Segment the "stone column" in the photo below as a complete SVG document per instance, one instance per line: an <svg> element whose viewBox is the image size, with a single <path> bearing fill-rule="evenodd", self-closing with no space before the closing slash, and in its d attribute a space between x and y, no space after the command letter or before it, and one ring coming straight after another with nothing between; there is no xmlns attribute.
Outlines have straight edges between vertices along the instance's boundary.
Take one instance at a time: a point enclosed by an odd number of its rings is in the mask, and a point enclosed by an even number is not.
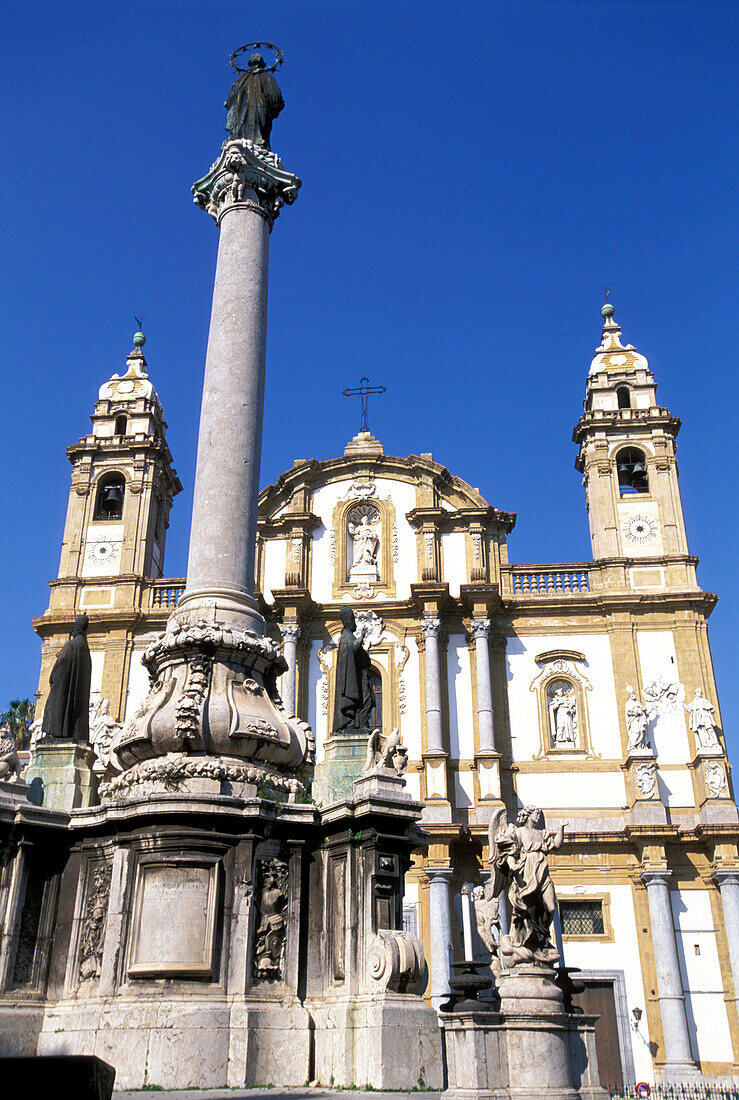
<svg viewBox="0 0 739 1100"><path fill-rule="evenodd" d="M421 625L425 640L426 700L427 742L427 754L444 754L442 730L441 689L439 647L439 637L442 623L436 618L422 618Z"/></svg>
<svg viewBox="0 0 739 1100"><path fill-rule="evenodd" d="M424 870L429 883L429 910L430 926L429 971L430 975L429 992L432 1005L438 1011L440 1004L449 996L450 956L452 940L451 906L450 901L450 883L453 873L452 868L435 868L427 866Z"/></svg>
<svg viewBox="0 0 739 1100"><path fill-rule="evenodd" d="M692 1056L678 956L668 882L672 872L666 869L643 870L641 877L647 888L651 927L651 938L657 975L658 995L663 1032L665 1061L663 1073L666 1080L674 1080L697 1075L698 1071Z"/></svg>
<svg viewBox="0 0 739 1100"><path fill-rule="evenodd" d="M734 995L739 999L739 869L717 869L712 876L719 887L724 915L724 924L729 951L734 987Z"/></svg>
<svg viewBox="0 0 739 1100"><path fill-rule="evenodd" d="M300 181L285 171L278 156L241 139L226 142L219 158L207 176L193 186L195 201L215 217L220 233L203 391L186 587L179 610L206 609L219 620L262 634L264 625L254 597L254 569L265 377L268 256L270 230L282 204L295 199Z"/></svg>
<svg viewBox="0 0 739 1100"><path fill-rule="evenodd" d="M488 642L491 624L489 619L472 618L471 623L471 631L475 638L477 685L477 697L479 744L480 753L495 749L491 679L489 647Z"/></svg>
<svg viewBox="0 0 739 1100"><path fill-rule="evenodd" d="M283 674L281 692L283 704L288 713L295 713L296 699L296 679L297 643L301 633L300 624L292 622L280 624L280 630L283 640L283 654L288 666L287 671Z"/></svg>

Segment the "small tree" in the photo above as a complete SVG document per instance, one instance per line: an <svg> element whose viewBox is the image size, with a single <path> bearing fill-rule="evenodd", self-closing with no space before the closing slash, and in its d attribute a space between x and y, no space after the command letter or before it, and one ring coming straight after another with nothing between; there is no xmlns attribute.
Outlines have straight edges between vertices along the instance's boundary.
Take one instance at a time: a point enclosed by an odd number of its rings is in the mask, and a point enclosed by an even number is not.
<svg viewBox="0 0 739 1100"><path fill-rule="evenodd" d="M34 719L35 705L30 699L12 699L7 710L0 715L0 723L9 727L14 738L16 749L26 749L30 741L30 726Z"/></svg>

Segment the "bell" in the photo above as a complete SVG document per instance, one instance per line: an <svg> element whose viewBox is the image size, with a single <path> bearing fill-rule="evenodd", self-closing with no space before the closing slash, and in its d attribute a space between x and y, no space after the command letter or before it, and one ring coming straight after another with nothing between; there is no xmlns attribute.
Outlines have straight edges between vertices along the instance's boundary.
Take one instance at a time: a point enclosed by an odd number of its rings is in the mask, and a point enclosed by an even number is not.
<svg viewBox="0 0 739 1100"><path fill-rule="evenodd" d="M633 473L637 474L641 474L646 472L646 466L641 462L638 461L632 464L632 469Z"/></svg>
<svg viewBox="0 0 739 1100"><path fill-rule="evenodd" d="M123 497L122 489L120 485L116 483L103 487L102 500L102 509L109 515L115 515L120 514Z"/></svg>

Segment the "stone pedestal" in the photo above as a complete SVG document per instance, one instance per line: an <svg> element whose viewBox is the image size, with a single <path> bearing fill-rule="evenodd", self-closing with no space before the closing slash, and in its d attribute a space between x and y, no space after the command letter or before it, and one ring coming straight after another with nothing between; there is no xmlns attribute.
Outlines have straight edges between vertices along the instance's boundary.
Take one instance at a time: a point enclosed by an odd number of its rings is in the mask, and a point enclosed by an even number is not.
<svg viewBox="0 0 739 1100"><path fill-rule="evenodd" d="M33 760L24 777L29 789L29 800L38 805L42 805L51 809L67 811L89 806L96 800L98 780L93 771L95 754L89 745L71 742L40 741L34 749Z"/></svg>
<svg viewBox="0 0 739 1100"><path fill-rule="evenodd" d="M607 1095L599 1083L595 1045L595 1017L567 1014L564 1009L562 992L555 983L553 970L523 965L503 972L499 981L501 1008L499 1013L465 1012L442 1015L441 1019L448 1077L447 1097L451 1100L542 1100L549 1098L564 1100L606 1100Z"/></svg>
<svg viewBox="0 0 739 1100"><path fill-rule="evenodd" d="M345 731L333 734L325 741L324 760L316 766L312 793L315 801L325 806L333 802L352 797L354 793L354 782L361 776L367 757L367 745L370 731Z"/></svg>

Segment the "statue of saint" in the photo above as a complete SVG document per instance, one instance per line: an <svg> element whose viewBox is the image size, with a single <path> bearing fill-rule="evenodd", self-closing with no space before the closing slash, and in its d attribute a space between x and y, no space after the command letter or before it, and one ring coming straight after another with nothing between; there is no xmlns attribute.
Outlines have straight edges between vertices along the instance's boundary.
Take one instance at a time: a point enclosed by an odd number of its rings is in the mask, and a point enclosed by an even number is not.
<svg viewBox="0 0 739 1100"><path fill-rule="evenodd" d="M574 693L570 685L565 682L555 684L550 698L549 709L553 741L556 747L576 746L577 740L577 705Z"/></svg>
<svg viewBox="0 0 739 1100"><path fill-rule="evenodd" d="M647 731L649 719L649 714L647 708L637 697L633 686L627 683L626 687L628 698L625 708L625 715L628 737L628 750L649 748L647 737Z"/></svg>
<svg viewBox="0 0 739 1100"><path fill-rule="evenodd" d="M65 644L58 654L50 675L50 689L44 712L42 729L44 739L89 743L89 703L91 679L91 659L87 639L89 620L86 614L82 614L74 622L71 639Z"/></svg>
<svg viewBox="0 0 739 1100"><path fill-rule="evenodd" d="M375 701L371 678L371 662L363 643L367 627L362 626L358 639L355 635L356 621L352 608L345 604L340 611L340 618L343 626L337 652L333 731L356 730L367 730Z"/></svg>
<svg viewBox="0 0 739 1100"><path fill-rule="evenodd" d="M228 111L226 128L232 139L246 139L269 150L272 123L285 106L279 87L271 72L266 72L264 58L256 51L250 57L247 71L240 72L230 89L225 104Z"/></svg>
<svg viewBox="0 0 739 1100"><path fill-rule="evenodd" d="M496 898L505 889L510 909L510 932L500 937L500 950L509 967L528 962L555 964L559 957L557 950L551 945L550 936L556 905L556 897L546 854L561 847L564 837L564 821L556 831L545 831L543 813L537 806L527 806L519 812L515 824L508 824L505 807L492 815L489 828L490 857L495 874L491 897Z"/></svg>
<svg viewBox="0 0 739 1100"><path fill-rule="evenodd" d="M696 689L694 698L689 705L683 705L689 716L689 725L695 736L698 749L710 751L720 750L721 747L717 737L715 724L713 718L715 707L704 697L701 689Z"/></svg>

